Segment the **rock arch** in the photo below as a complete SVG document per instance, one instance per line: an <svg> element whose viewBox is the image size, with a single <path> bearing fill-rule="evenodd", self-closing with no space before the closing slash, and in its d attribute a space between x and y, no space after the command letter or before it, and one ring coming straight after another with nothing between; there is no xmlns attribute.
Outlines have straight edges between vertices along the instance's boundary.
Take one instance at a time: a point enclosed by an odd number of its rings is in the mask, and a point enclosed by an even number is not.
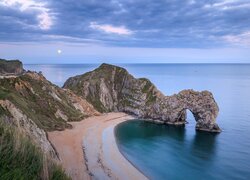
<svg viewBox="0 0 250 180"><path fill-rule="evenodd" d="M170 96L164 96L147 78L135 78L130 74L128 73L126 69L120 67L107 64L103 64L99 67L92 71L82 75L70 78L65 82L64 87L70 89L78 95L86 99L100 112L120 111L133 114L141 118L153 121L157 123L178 124L185 124L186 120L186 109L189 109L193 114L197 123L196 124L196 129L199 130L214 132L220 132L220 129L215 121L219 111L218 105L216 103L211 92L205 91L200 92L192 90L184 90L177 94Z"/></svg>
<svg viewBox="0 0 250 180"><path fill-rule="evenodd" d="M197 130L201 130L213 132L219 132L221 131L219 127L216 123L216 119L219 111L219 108L213 97L212 93L208 91L202 91L200 92L192 90L184 90L179 93L175 95L173 95L172 99L176 100L175 101L171 100L167 103L177 104L178 108L174 109L172 109L172 113L174 113L170 116L176 116L176 118L172 118L177 122L184 122L186 121L186 110L190 110L190 111L193 115L196 121L196 128ZM185 114L181 116L181 119L179 114Z"/></svg>

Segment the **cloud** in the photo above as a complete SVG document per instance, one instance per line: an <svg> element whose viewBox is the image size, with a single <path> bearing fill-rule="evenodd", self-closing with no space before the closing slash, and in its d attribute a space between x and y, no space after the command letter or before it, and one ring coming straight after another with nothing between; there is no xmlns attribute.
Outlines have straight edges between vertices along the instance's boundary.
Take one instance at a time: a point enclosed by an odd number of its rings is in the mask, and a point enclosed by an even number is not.
<svg viewBox="0 0 250 180"><path fill-rule="evenodd" d="M246 47L250 47L250 31L249 31L236 35L227 35L222 37L224 40L234 45L237 45Z"/></svg>
<svg viewBox="0 0 250 180"><path fill-rule="evenodd" d="M123 26L114 26L107 24L99 24L95 22L91 22L89 26L91 28L96 30L100 30L105 32L106 33L111 33L121 35L131 35L133 32L125 27Z"/></svg>
<svg viewBox="0 0 250 180"><path fill-rule="evenodd" d="M165 0L159 0L155 1L151 0L101 0L84 0L80 1L68 0L0 0L0 41L19 42L30 41L40 41L77 42L79 43L89 41L112 46L126 47L183 48L208 48L227 47L232 44L227 39L231 36L236 36L250 31L250 0L178 0L167 1Z"/></svg>
<svg viewBox="0 0 250 180"><path fill-rule="evenodd" d="M4 6L10 8L16 9L21 11L22 12L34 11L38 13L37 14L36 16L38 21L38 27L43 30L49 30L53 24L53 18L51 14L50 9L46 7L46 3L39 2L32 0L2 0L0 3L1 6Z"/></svg>
<svg viewBox="0 0 250 180"><path fill-rule="evenodd" d="M111 3L112 3L119 9L114 12L114 13L119 14L127 12L127 10L126 10L121 2L117 0L112 0Z"/></svg>
<svg viewBox="0 0 250 180"><path fill-rule="evenodd" d="M191 4L191 5L196 3L196 1L194 0L188 0L188 3Z"/></svg>
<svg viewBox="0 0 250 180"><path fill-rule="evenodd" d="M203 7L208 8L216 8L220 10L228 10L239 9L250 8L250 2L246 1L238 0L225 0L217 2L211 4L207 4Z"/></svg>

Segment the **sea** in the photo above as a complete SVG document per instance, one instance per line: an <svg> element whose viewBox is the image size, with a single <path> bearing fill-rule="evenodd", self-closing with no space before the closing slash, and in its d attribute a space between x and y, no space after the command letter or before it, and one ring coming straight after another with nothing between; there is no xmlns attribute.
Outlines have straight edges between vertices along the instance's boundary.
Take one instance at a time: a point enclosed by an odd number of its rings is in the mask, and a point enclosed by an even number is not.
<svg viewBox="0 0 250 180"><path fill-rule="evenodd" d="M130 121L119 124L116 128L115 132L117 144L121 152L133 165L150 179L154 179L158 180L165 179L176 180L180 179L201 180L207 180L250 179L250 64L116 64L127 69L129 73L138 78L145 77L151 80L155 84L158 89L166 95L172 95L184 89L192 89L200 91L204 90L208 90L212 92L220 110L216 121L222 130L219 134L204 132L195 131L195 120L192 114L188 111L187 124L183 126L158 125L140 120ZM61 87L68 78L77 75L90 71L98 67L101 64L79 64L45 65L27 64L23 66L26 70L41 71L46 78L53 83Z"/></svg>

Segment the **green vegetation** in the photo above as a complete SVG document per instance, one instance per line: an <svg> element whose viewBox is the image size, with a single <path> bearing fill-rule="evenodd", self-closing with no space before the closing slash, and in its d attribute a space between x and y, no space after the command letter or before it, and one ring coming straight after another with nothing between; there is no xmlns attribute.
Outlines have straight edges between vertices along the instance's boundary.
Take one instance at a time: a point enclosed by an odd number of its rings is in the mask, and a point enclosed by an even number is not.
<svg viewBox="0 0 250 180"><path fill-rule="evenodd" d="M103 105L100 101L100 89L101 79L103 79L112 97L113 87L117 94L117 97L120 107L124 107L139 108L137 102L141 101L140 96L142 93L146 94L146 105L150 105L156 101L157 97L156 93L154 92L156 88L154 86L151 81L145 78L136 79L131 75L130 75L126 69L119 67L103 63L101 66L94 70L85 74L68 79L63 87L70 89L75 93L80 96L82 96L87 99L87 101L91 103L99 112L108 112L113 110L109 109ZM83 92L84 85L85 81L89 83L89 92L86 98L85 96L86 92ZM130 93L121 92L126 88ZM144 86L141 85L144 84Z"/></svg>
<svg viewBox="0 0 250 180"><path fill-rule="evenodd" d="M91 97L87 97L87 101L91 103L97 111L98 111L102 113L107 112L109 112L109 110L103 106L103 105L99 99L91 99Z"/></svg>
<svg viewBox="0 0 250 180"><path fill-rule="evenodd" d="M147 99L146 104L148 105L153 103L156 102L156 96L152 93L154 92L151 92L147 93Z"/></svg>
<svg viewBox="0 0 250 180"><path fill-rule="evenodd" d="M70 179L65 173L61 167L51 160L46 157L39 148L34 145L30 139L20 132L12 127L2 122L2 120L0 117L0 180L18 179L23 180L30 179L28 180L35 179L48 179L61 180L65 180Z"/></svg>
<svg viewBox="0 0 250 180"><path fill-rule="evenodd" d="M92 104L96 110L102 113L104 112L108 112L109 110L105 107L104 106L101 102L99 98L93 98L92 96L88 96L87 95L86 100ZM96 93L95 97L99 97L99 86L96 86Z"/></svg>
<svg viewBox="0 0 250 180"><path fill-rule="evenodd" d="M150 81L151 80L149 80L145 78L141 78L138 80L145 81L146 83L143 88L142 91L142 92L147 94L146 104L148 105L154 103L156 100L156 95L154 95L153 88L154 90L153 85Z"/></svg>
<svg viewBox="0 0 250 180"><path fill-rule="evenodd" d="M74 106L69 102L69 99L65 93L61 89L47 81L46 79L38 79L31 77L31 75L26 74L16 78L12 78L0 79L0 99L6 100L6 99L10 101L18 108L38 125L38 127L47 131L58 130L62 130L66 128L70 128L72 126L62 119L55 116L56 111L59 109L69 118L69 121L78 121L83 119L86 117L80 111L76 110ZM58 99L53 97L53 93L58 97Z"/></svg>
<svg viewBox="0 0 250 180"><path fill-rule="evenodd" d="M2 87L0 87L0 99L5 99L7 96L9 92L9 91Z"/></svg>
<svg viewBox="0 0 250 180"><path fill-rule="evenodd" d="M141 78L138 80L142 81L146 82L146 83L143 88L142 91L143 93L147 93L153 85L148 79L145 78Z"/></svg>

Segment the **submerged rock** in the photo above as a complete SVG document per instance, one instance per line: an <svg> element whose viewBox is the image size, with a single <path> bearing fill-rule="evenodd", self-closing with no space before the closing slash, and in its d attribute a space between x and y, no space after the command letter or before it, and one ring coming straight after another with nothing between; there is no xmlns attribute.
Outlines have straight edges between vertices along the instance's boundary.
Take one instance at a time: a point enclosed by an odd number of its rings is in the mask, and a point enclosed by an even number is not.
<svg viewBox="0 0 250 180"><path fill-rule="evenodd" d="M173 124L185 124L186 120L186 109L190 110L193 114L197 123L195 128L198 130L214 132L219 132L221 131L215 121L219 111L218 105L215 101L211 92L205 91L199 92L192 90L184 90L177 94L170 96L163 95L148 79L144 78L136 79L123 68L107 64L103 64L93 71L77 76L69 78L65 83L63 87L71 90L78 95L84 98L94 106L98 111L103 112L120 111L130 113L139 117L160 123Z"/></svg>

